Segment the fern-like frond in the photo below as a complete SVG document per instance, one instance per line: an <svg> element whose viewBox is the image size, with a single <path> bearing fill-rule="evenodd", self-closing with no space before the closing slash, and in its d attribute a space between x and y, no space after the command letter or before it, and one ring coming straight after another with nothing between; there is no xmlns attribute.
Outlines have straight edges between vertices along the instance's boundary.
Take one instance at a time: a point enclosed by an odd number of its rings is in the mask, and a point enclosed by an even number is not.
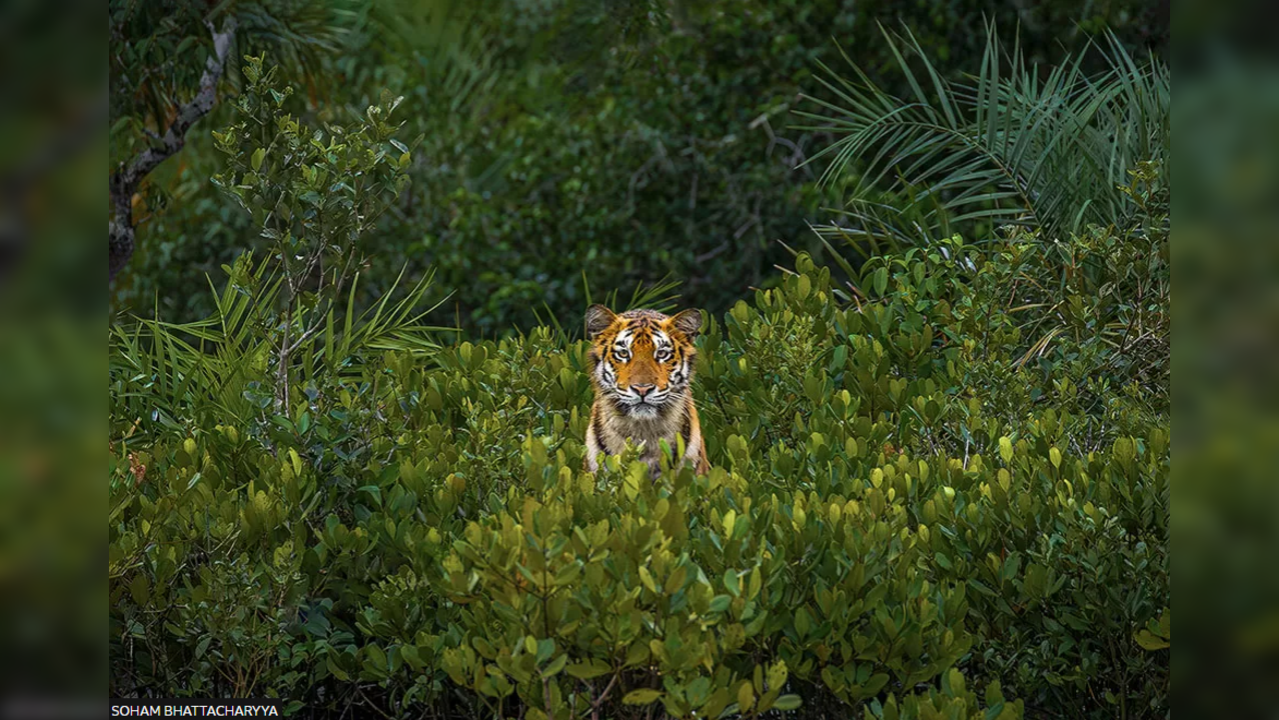
<svg viewBox="0 0 1279 720"><path fill-rule="evenodd" d="M927 243L974 226L1029 225L1046 229L1048 236L1068 235L1088 224L1122 223L1133 211L1119 187L1139 161L1166 159L1170 149L1170 76L1167 66L1153 57L1139 62L1110 34L1047 71L1025 61L1017 47L1006 53L992 24L978 75L954 82L937 70L913 35L882 33L911 96L898 98L877 87L851 60L852 77L843 77L824 65L818 81L829 98L806 97L815 108L798 113L810 122L803 128L831 132L837 139L810 159L828 162L820 180L849 187L841 222L817 229L823 236L868 239L895 244ZM1095 77L1084 74L1082 61L1088 52L1104 53L1109 69Z"/></svg>
<svg viewBox="0 0 1279 720"><path fill-rule="evenodd" d="M108 347L109 371L114 413L176 429L210 414L250 423L272 398L269 386L277 377L281 323L289 322L278 310L281 280L267 270L269 262L255 262L247 254L227 269L230 278L220 293L214 288L215 310L208 318L182 324L142 318L112 325ZM430 358L439 348L438 335L454 329L423 324L423 319L448 298L429 304L426 299L434 284L431 273L415 282L396 300L396 291L404 280L403 273L375 304L360 314L354 309L358 282L351 282L344 311L332 309L317 330L294 348L287 373L304 385L321 377L358 383L366 379L366 365L376 355L390 351Z"/></svg>

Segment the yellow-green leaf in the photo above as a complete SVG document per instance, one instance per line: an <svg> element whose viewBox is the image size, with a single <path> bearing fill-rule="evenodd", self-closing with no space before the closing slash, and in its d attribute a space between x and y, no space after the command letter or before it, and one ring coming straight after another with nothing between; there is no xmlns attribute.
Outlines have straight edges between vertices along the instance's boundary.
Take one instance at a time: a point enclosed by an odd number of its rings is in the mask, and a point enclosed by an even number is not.
<svg viewBox="0 0 1279 720"><path fill-rule="evenodd" d="M566 667L565 672L571 676L580 679L586 680L606 674L611 671L611 667L602 660L593 659L586 662L570 664Z"/></svg>
<svg viewBox="0 0 1279 720"><path fill-rule="evenodd" d="M999 444L1000 454L1005 463L1010 462L1013 456L1013 446L1010 438L1004 436L999 438Z"/></svg>
<svg viewBox="0 0 1279 720"><path fill-rule="evenodd" d="M725 514L722 521L725 535L725 538L731 538L732 536L737 515L734 510L730 509Z"/></svg>
<svg viewBox="0 0 1279 720"><path fill-rule="evenodd" d="M1137 643L1143 648L1150 651L1154 651L1164 649L1170 647L1170 643L1168 641L1158 637L1146 629L1142 629L1136 633L1135 638Z"/></svg>
<svg viewBox="0 0 1279 720"><path fill-rule="evenodd" d="M788 711L798 709L802 704L802 700L798 695L792 694L787 694L777 698L773 705L773 709L784 711Z"/></svg>
<svg viewBox="0 0 1279 720"><path fill-rule="evenodd" d="M662 695L661 691L650 689L637 689L626 694L623 698L623 703L630 705L647 705L659 699Z"/></svg>
<svg viewBox="0 0 1279 720"><path fill-rule="evenodd" d="M646 568L641 566L639 569L640 578L645 587L655 594L659 592L656 584L652 576Z"/></svg>

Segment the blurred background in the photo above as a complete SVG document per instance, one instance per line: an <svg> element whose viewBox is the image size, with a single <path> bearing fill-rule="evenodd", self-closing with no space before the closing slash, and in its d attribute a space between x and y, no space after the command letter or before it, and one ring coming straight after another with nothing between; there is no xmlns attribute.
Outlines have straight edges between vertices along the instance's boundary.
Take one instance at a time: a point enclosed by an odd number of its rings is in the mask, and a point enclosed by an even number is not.
<svg viewBox="0 0 1279 720"><path fill-rule="evenodd" d="M381 0L364 2L229 4L216 18L235 16L239 23L218 96L233 98L243 83L240 56L266 51L268 64L279 63L282 82L299 88L284 107L314 126L356 119L387 90L405 99L396 112L403 141L422 136L408 171L411 184L364 242L370 266L361 278L364 303L381 296L404 267L414 277L433 267L437 286L452 293L434 320L488 337L516 332L551 314L577 325L588 289L630 292L638 283L674 282L682 303L720 314L755 288L775 285L792 249L821 250L807 225L828 222L843 193L838 184L818 185L826 160L810 161L834 139L829 130L797 130L797 111L822 109L801 96L831 97L815 79L824 63L842 75L852 75L843 52L891 95L911 92L881 31L910 29L935 66L952 78L978 72L987 42L986 21L993 21L1033 63L1062 60L1108 28L1137 56L1167 48L1168 26L1154 5L1128 0L1056 0L1047 3L775 1L715 2L524 0L474 2ZM233 118L231 103L221 102L188 135L185 148L139 183L134 200L135 248L112 287L112 309L182 322L205 316L212 307L207 278L246 249L264 247L251 218L208 181L223 162L209 133ZM172 14L157 13L144 2L112 5L111 167L153 142L146 134L196 88L213 44L204 4L175 3Z"/></svg>
<svg viewBox="0 0 1279 720"><path fill-rule="evenodd" d="M1172 204L1179 228L1173 254L1178 311L1173 361L1180 379L1173 387L1176 509L1172 520L1177 596L1187 640L1172 656L1178 707L1198 716L1276 717L1279 708L1279 576L1274 559L1279 551L1279 352L1279 81L1279 62L1272 42L1257 30L1275 20L1274 8L1264 3L1197 3L1177 9L1178 49L1173 61L1178 74L1174 121L1184 136L1172 157L1183 185Z"/></svg>
<svg viewBox="0 0 1279 720"><path fill-rule="evenodd" d="M107 157L107 79L100 62L108 47L98 4L86 2L13 2L0 7L0 612L0 717L83 715L67 699L101 696L106 658L104 643L106 586L102 570L107 535L100 521L107 496L101 477L106 427L103 276L100 251L102 174Z"/></svg>

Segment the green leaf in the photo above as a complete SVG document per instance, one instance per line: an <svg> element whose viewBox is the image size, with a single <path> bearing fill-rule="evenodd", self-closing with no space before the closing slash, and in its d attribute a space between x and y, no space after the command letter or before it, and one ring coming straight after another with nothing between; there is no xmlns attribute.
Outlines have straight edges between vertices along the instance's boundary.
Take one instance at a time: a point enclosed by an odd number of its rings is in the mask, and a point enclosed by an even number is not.
<svg viewBox="0 0 1279 720"><path fill-rule="evenodd" d="M802 706L802 700L799 695L793 694L786 694L778 697L773 705L773 709L784 711L789 711L797 709Z"/></svg>
<svg viewBox="0 0 1279 720"><path fill-rule="evenodd" d="M658 587L655 582L651 574L646 567L640 566L638 571L642 584L651 592L655 594L659 593Z"/></svg>
<svg viewBox="0 0 1279 720"><path fill-rule="evenodd" d="M373 497L380 507L382 500L381 488L376 485L366 485L359 488L358 491L367 493Z"/></svg>
<svg viewBox="0 0 1279 720"><path fill-rule="evenodd" d="M554 581L557 586L563 586L568 585L574 582L581 576L582 568L582 564L575 561L560 568L560 570L556 573Z"/></svg>
<svg viewBox="0 0 1279 720"><path fill-rule="evenodd" d="M565 668L568 660L568 654L564 653L557 657L541 671L541 678L546 679L551 678Z"/></svg>
<svg viewBox="0 0 1279 720"><path fill-rule="evenodd" d="M863 691L870 695L878 694L881 689L886 686L889 680L889 676L885 673L877 673L869 678L863 686Z"/></svg>
<svg viewBox="0 0 1279 720"><path fill-rule="evenodd" d="M804 607L800 607L796 612L794 616L794 626L801 639L806 638L812 628L810 615Z"/></svg>
<svg viewBox="0 0 1279 720"><path fill-rule="evenodd" d="M365 667L371 667L379 671L384 671L388 666L387 658L385 653L378 645L370 645L365 647L366 660Z"/></svg>
<svg viewBox="0 0 1279 720"><path fill-rule="evenodd" d="M574 663L567 666L565 672L571 676L580 679L587 680L607 674L612 671L612 668L602 660L594 659L588 661L579 663Z"/></svg>
<svg viewBox="0 0 1279 720"><path fill-rule="evenodd" d="M629 692L623 698L623 703L629 705L647 705L659 699L663 694L661 691L652 689L637 689Z"/></svg>
<svg viewBox="0 0 1279 720"><path fill-rule="evenodd" d="M536 642L536 659L539 664L543 662L550 657L555 651L555 644L554 640L548 638Z"/></svg>
<svg viewBox="0 0 1279 720"><path fill-rule="evenodd" d="M733 597L738 597L740 594L740 587L738 574L736 570L728 569L725 573L723 580L724 586Z"/></svg>
<svg viewBox="0 0 1279 720"><path fill-rule="evenodd" d="M422 670L424 665L417 647L412 645L402 645L400 648L400 655L404 660L413 670L418 671Z"/></svg>
<svg viewBox="0 0 1279 720"><path fill-rule="evenodd" d="M872 284L876 294L882 296L885 292L887 288L888 278L888 269L885 267L879 267L873 274Z"/></svg>
<svg viewBox="0 0 1279 720"><path fill-rule="evenodd" d="M350 680L350 675L336 665L332 659L333 658L326 658L326 665L332 675L341 681L346 682Z"/></svg>
<svg viewBox="0 0 1279 720"><path fill-rule="evenodd" d="M134 577L129 586L131 594L135 602L140 606L146 606L150 596L150 585L146 575L139 574Z"/></svg>
<svg viewBox="0 0 1279 720"><path fill-rule="evenodd" d="M1135 635L1135 641L1144 649L1150 651L1155 651L1165 649L1171 646L1168 641L1153 634L1149 630L1141 629Z"/></svg>

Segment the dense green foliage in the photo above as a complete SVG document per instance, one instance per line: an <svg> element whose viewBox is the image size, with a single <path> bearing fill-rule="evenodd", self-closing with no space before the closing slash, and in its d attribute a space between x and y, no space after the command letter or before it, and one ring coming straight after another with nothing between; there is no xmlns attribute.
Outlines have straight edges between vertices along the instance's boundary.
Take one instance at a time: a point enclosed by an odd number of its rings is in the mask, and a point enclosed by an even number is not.
<svg viewBox="0 0 1279 720"><path fill-rule="evenodd" d="M218 12L242 13L243 32L233 59L265 49L305 91L291 99L287 109L316 128L320 121L346 124L387 91L404 98L405 137L426 136L408 172L414 183L378 228L359 303L372 303L408 262L412 274L430 266L455 294L436 322L454 322L490 336L534 325L534 310L572 317L584 306L583 270L596 288L625 288L669 276L679 281L686 302L721 313L751 290L776 283L773 265L790 263L780 241L818 253L822 247L804 226L830 221L822 206L839 204L838 187L824 192L815 183L822 167L804 164L832 137L825 131L794 131L800 91L835 101L812 80L821 62L839 69L841 48L888 92L906 98L911 91L877 25L911 27L926 54L949 79L978 70L986 45L985 13L1009 34L1019 27L1021 49L1029 62L1050 62L1082 46L1087 33L1110 28L1138 55L1163 43L1166 31L1141 2L1049 2L1022 9L976 2L898 4L875 2L577 2L430 3L384 0L369 7L297 10L286 3L228 4ZM256 228L220 198L207 179L221 169L208 132L225 124L231 108L225 103L193 129L187 150L157 171L139 199L139 250L115 291L116 306L180 321L203 317L213 308L208 293L187 293L246 247L260 247ZM160 23L147 2L124 4L112 68L113 86L128 87L130 102L113 100L113 161L147 144L146 130L163 131L164 101L194 81L208 31L182 12ZM227 95L240 91L244 78L228 66Z"/></svg>
<svg viewBox="0 0 1279 720"><path fill-rule="evenodd" d="M793 162L823 146L919 156L942 165L989 162L927 135L870 137L860 115L839 133L784 137L774 125L822 52L778 28L864 31L861 14L837 4L676 8L638 2L595 12L552 1L458 15L391 3L354 13L353 53L333 62L359 114L336 101L300 102L286 76L309 59L245 57L212 144L218 163L197 152L171 178L178 188L117 298L159 289L152 313L114 323L110 333L109 632L111 695L278 696L305 716L596 718L710 717L1031 718L1169 717L1170 301L1167 118L1119 112L1044 167L1111 145L1122 160L1073 197L1048 201L1102 212L1007 216L996 175L950 176L939 198L988 191L988 221L918 224L883 250L852 240L856 253L802 227L823 198L865 201L864 164L835 163L836 182L822 189ZM668 271L706 311L694 385L712 471L666 468L656 481L630 451L593 474L581 471L591 390L579 313L600 291L646 282L629 305L671 308L670 283L648 284ZM929 180L906 177L878 198L915 219ZM1151 80L1155 102L1110 105L1164 112L1159 61L1115 80L1120 89ZM1016 88L978 80L991 90L966 109L987 120L1015 104ZM945 59L955 31L938 24L913 49ZM948 80L937 79L942 106L874 103L935 120L946 114ZM1035 96L1047 103L1092 92L1071 81ZM957 7L920 6L935 21L969 18ZM1024 189L1040 174L1033 159L1010 177ZM205 264L225 260L220 276L187 286ZM1030 147L1072 135L1021 133ZM743 139L765 132L767 152ZM773 233L803 242L769 246Z"/></svg>
<svg viewBox="0 0 1279 720"><path fill-rule="evenodd" d="M352 703L399 715L479 716L496 713L624 716L631 704L658 702L673 717L796 707L862 706L873 717L933 717L954 706L970 717L1062 716L1135 717L1167 712L1167 666L1159 620L1170 603L1167 548L1169 444L1166 359L1152 353L1118 364L1105 341L1072 343L1071 304L1027 311L1037 320L1066 322L1057 342L1038 347L1007 288L1023 284L1032 296L1057 261L1014 242L990 255L956 242L930 252L889 259L862 305L837 303L827 271L801 256L797 274L712 322L700 344L698 388L714 470L700 479L683 470L651 484L625 457L597 477L580 472L586 406L585 345L540 328L519 339L462 344L423 356L352 345L359 376L319 373L293 385L286 409L228 401L270 383L265 364L223 377L219 398L190 392L166 405L162 423L150 419L167 377L143 342L114 342L111 548L113 693L275 694L338 713ZM1099 233L1091 279L1077 280L1079 292L1127 277L1138 244L1164 239ZM152 323L133 336L163 340L170 331ZM974 696L955 670L990 688ZM1154 263L1148 277L1166 281L1166 264ZM1102 310L1117 322L1126 311L1116 303ZM251 273L236 281L253 295Z"/></svg>
<svg viewBox="0 0 1279 720"><path fill-rule="evenodd" d="M900 41L885 37L912 92L902 100L876 86L859 67L856 82L827 71L831 78L819 80L837 98L832 102L817 101L823 113L803 112L839 137L819 155L832 157L825 179L851 178L847 217L825 231L838 235L869 235L895 243L928 241L992 224L1024 224L1069 237L1091 225L1124 224L1137 209L1124 192L1131 171L1145 161L1156 175L1167 169L1171 148L1171 76L1167 64L1133 56L1110 34L1101 49L1091 45L1047 70L1027 63L1017 48L1009 59L993 31L988 35L979 75L963 82L950 82L936 69L913 34ZM1091 75L1083 69L1086 59L1104 57L1105 71ZM885 203L880 195L886 190L897 191L896 202ZM922 71L912 70L909 58L921 63Z"/></svg>

